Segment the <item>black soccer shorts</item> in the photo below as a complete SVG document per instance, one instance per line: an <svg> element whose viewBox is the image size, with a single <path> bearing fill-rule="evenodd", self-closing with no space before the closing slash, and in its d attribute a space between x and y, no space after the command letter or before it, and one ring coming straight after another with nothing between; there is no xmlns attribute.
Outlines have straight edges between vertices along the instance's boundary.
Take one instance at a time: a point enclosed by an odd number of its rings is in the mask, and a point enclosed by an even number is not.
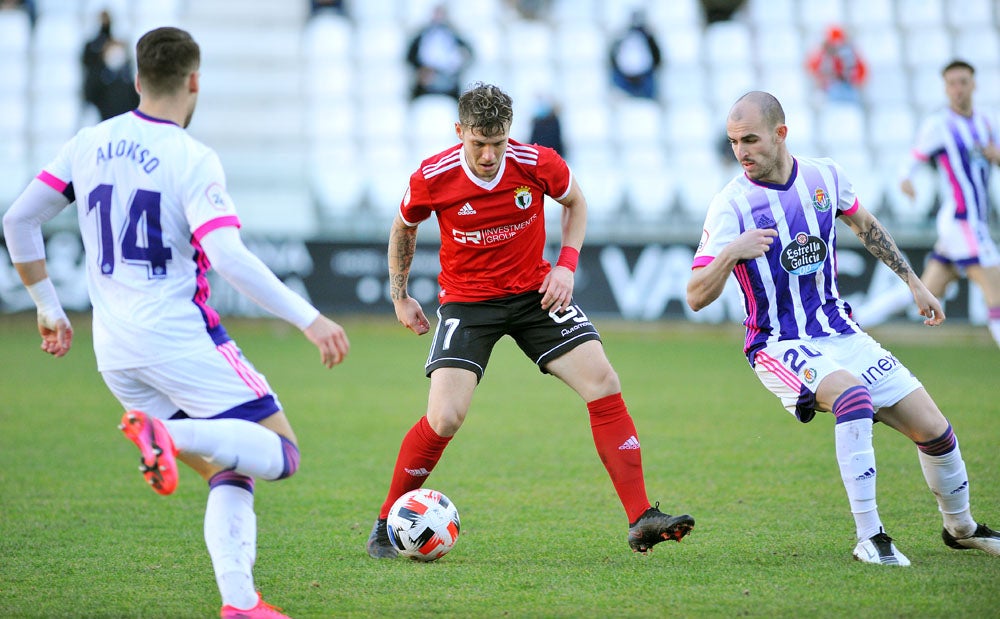
<svg viewBox="0 0 1000 619"><path fill-rule="evenodd" d="M437 311L438 322L425 368L427 377L439 367L454 367L467 369L477 374L477 381L482 379L494 346L505 335L510 335L525 354L535 362L544 374L547 363L589 340L601 340L597 329L579 306L572 304L559 314L541 309L542 294L534 291L515 296L480 302L454 302L441 305Z"/></svg>

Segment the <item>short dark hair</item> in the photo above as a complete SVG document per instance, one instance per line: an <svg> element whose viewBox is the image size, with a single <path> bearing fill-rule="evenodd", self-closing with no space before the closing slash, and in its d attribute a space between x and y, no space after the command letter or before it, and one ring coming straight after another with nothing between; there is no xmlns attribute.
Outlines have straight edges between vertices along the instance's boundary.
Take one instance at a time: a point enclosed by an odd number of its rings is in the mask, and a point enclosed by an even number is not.
<svg viewBox="0 0 1000 619"><path fill-rule="evenodd" d="M459 122L464 126L477 131L486 137L492 137L503 134L510 129L513 116L513 107L512 98L498 87L494 85L481 82L476 82L460 96L458 103Z"/></svg>
<svg viewBox="0 0 1000 619"><path fill-rule="evenodd" d="M165 95L170 94L181 88L186 77L200 66L200 48L188 32L174 27L161 27L148 32L141 37L136 46L136 60L138 74L143 90L155 95Z"/></svg>
<svg viewBox="0 0 1000 619"><path fill-rule="evenodd" d="M974 67L967 61L960 59L954 59L943 68L941 72L942 76L947 72L954 69L965 69L974 75L975 71Z"/></svg>

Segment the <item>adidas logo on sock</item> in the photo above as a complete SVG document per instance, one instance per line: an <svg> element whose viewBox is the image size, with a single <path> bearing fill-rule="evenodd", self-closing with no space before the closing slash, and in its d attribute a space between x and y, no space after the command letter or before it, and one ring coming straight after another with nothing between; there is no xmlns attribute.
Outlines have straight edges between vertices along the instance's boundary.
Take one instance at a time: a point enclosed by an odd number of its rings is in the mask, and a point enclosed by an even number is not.
<svg viewBox="0 0 1000 619"><path fill-rule="evenodd" d="M636 450L640 449L640 444L637 438L633 435L628 438L618 449L621 450Z"/></svg>
<svg viewBox="0 0 1000 619"><path fill-rule="evenodd" d="M420 467L422 468L412 469L404 468L405 472L414 477L424 477L429 476L430 472L426 468Z"/></svg>
<svg viewBox="0 0 1000 619"><path fill-rule="evenodd" d="M478 212L467 202L457 213L459 215L473 215Z"/></svg>
<svg viewBox="0 0 1000 619"><path fill-rule="evenodd" d="M876 472L874 468L870 467L869 469L860 475L855 478L856 481L863 481L872 479L876 477Z"/></svg>

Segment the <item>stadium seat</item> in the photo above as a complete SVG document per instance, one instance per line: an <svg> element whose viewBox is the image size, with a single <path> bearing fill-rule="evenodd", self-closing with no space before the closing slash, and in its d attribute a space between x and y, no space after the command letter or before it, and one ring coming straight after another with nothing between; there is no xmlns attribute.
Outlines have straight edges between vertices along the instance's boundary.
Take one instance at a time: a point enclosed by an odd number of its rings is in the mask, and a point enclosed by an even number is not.
<svg viewBox="0 0 1000 619"><path fill-rule="evenodd" d="M552 47L554 38L552 29L547 22L523 19L515 19L508 22L503 29L502 37L504 54L514 70L541 65L551 65L555 56Z"/></svg>
<svg viewBox="0 0 1000 619"><path fill-rule="evenodd" d="M870 111L868 120L869 132L869 144L876 150L888 148L906 152L915 139L917 127L917 121L911 106L906 103L892 105L888 104L876 107Z"/></svg>
<svg viewBox="0 0 1000 619"><path fill-rule="evenodd" d="M416 99L410 104L407 123L409 128L407 134L413 138L412 147L419 157L426 157L452 146L458 142L455 132L454 124L458 117L456 102L453 98L442 95L426 95Z"/></svg>
<svg viewBox="0 0 1000 619"><path fill-rule="evenodd" d="M838 104L830 102L824 105L817 111L818 135L819 142L827 148L839 147L844 145L862 147L866 142L866 131L864 110L860 107L852 104Z"/></svg>
<svg viewBox="0 0 1000 619"><path fill-rule="evenodd" d="M757 88L759 83L755 74L751 67L746 66L742 67L738 66L716 66L710 70L709 80L709 98L708 103L714 107L722 109L727 109L742 95Z"/></svg>
<svg viewBox="0 0 1000 619"><path fill-rule="evenodd" d="M806 52L801 35L797 29L787 28L773 28L761 27L756 30L754 39L755 43L756 59L762 74L766 75L771 71L779 73L783 73L791 69L801 69L805 62Z"/></svg>
<svg viewBox="0 0 1000 619"><path fill-rule="evenodd" d="M841 0L800 0L796 3L797 7L796 19L807 40L814 38L818 39L827 28L832 25L840 25L846 23L846 13L845 8Z"/></svg>
<svg viewBox="0 0 1000 619"><path fill-rule="evenodd" d="M589 23L571 24L564 24L556 25L554 35L553 50L554 58L561 71L569 69L578 64L591 71L598 70L606 70L608 62L608 54L609 44L606 30L596 24Z"/></svg>
<svg viewBox="0 0 1000 619"><path fill-rule="evenodd" d="M634 98L625 98L616 102L613 107L613 114L615 126L613 135L620 148L628 148L632 145L650 146L662 143L664 138L663 117L663 109L657 101Z"/></svg>
<svg viewBox="0 0 1000 619"><path fill-rule="evenodd" d="M667 143L677 152L682 152L691 144L710 142L713 136L717 135L724 130L725 117L714 118L710 109L701 104L692 104L672 106L667 110L665 120L665 135Z"/></svg>
<svg viewBox="0 0 1000 619"><path fill-rule="evenodd" d="M677 180L677 207L682 216L693 224L701 225L711 201L717 192L730 180L728 173L731 168L724 167L720 155L713 145L697 145L683 152L683 156L678 158L674 169Z"/></svg>
<svg viewBox="0 0 1000 619"><path fill-rule="evenodd" d="M626 205L628 210L637 220L653 223L662 223L666 214L673 206L676 198L675 175L666 172L671 169L663 148L654 144L632 145L622 149L622 170Z"/></svg>
<svg viewBox="0 0 1000 619"><path fill-rule="evenodd" d="M596 221L608 221L620 216L624 200L623 179L618 161L613 150L609 147L600 147L595 145L590 147L571 147L568 163L588 202L588 218L592 218Z"/></svg>
<svg viewBox="0 0 1000 619"><path fill-rule="evenodd" d="M708 79L704 68L697 64L679 64L671 62L660 73L661 84L660 91L660 98L665 102L667 107L678 105L703 104L708 100Z"/></svg>
<svg viewBox="0 0 1000 619"><path fill-rule="evenodd" d="M998 23L994 19L1000 18L1000 14L997 14L997 6L995 0L964 0L959 3L951 2L945 3L944 8L947 22L951 27L960 28L975 26L994 26Z"/></svg>
<svg viewBox="0 0 1000 619"><path fill-rule="evenodd" d="M899 33L895 28L877 27L859 26L853 37L858 47L859 53L866 61L872 69L883 68L890 70L899 70L903 63L903 47Z"/></svg>
<svg viewBox="0 0 1000 619"><path fill-rule="evenodd" d="M656 25L660 34L664 34L664 28L670 27L675 30L690 30L699 31L704 28L704 18L701 3L696 0L672 0L668 2L650 2L646 8L649 21Z"/></svg>
<svg viewBox="0 0 1000 619"><path fill-rule="evenodd" d="M897 23L904 29L909 29L921 27L940 26L944 25L944 16L941 0L897 0Z"/></svg>
<svg viewBox="0 0 1000 619"><path fill-rule="evenodd" d="M354 59L358 62L368 62L383 61L387 63L405 63L408 40L413 33L406 33L391 21L363 22L355 27ZM358 4L380 4L377 2L366 2Z"/></svg>
<svg viewBox="0 0 1000 619"><path fill-rule="evenodd" d="M703 28L677 28L672 25L665 28L662 38L658 41L662 52L666 59L665 65L668 69L677 65L689 66L694 65L701 66L704 59L703 52Z"/></svg>
<svg viewBox="0 0 1000 619"><path fill-rule="evenodd" d="M368 1L350 2L350 16L361 29L369 24L376 24L399 25L400 4L407 4L399 0L381 0L377 2Z"/></svg>
<svg viewBox="0 0 1000 619"><path fill-rule="evenodd" d="M600 23L601 7L603 3L599 0L551 0L550 21L555 24Z"/></svg>
<svg viewBox="0 0 1000 619"><path fill-rule="evenodd" d="M898 67L878 66L870 70L868 78L861 91L862 97L870 108L887 104L892 105L910 103L910 97L909 76L907 72Z"/></svg>
<svg viewBox="0 0 1000 619"><path fill-rule="evenodd" d="M753 50L750 32L746 24L736 21L726 21L709 24L705 30L704 53L710 67L723 67L737 70L749 66L753 57Z"/></svg>
<svg viewBox="0 0 1000 619"><path fill-rule="evenodd" d="M305 132L308 137L309 142L322 145L329 142L342 143L355 140L358 132L358 115L354 104L346 100L336 102L320 100L310 103L306 108L306 123Z"/></svg>
<svg viewBox="0 0 1000 619"><path fill-rule="evenodd" d="M910 94L919 116L922 117L931 111L947 103L944 87L943 79L940 72L941 67L937 65L916 68L912 74Z"/></svg>
<svg viewBox="0 0 1000 619"><path fill-rule="evenodd" d="M319 147L310 155L309 170L309 184L319 209L319 214L326 218L346 218L359 211L365 202L367 186L356 147L336 145Z"/></svg>
<svg viewBox="0 0 1000 619"><path fill-rule="evenodd" d="M796 7L796 0L745 0L744 5L749 22L757 28L764 27L772 28L795 27Z"/></svg>
<svg viewBox="0 0 1000 619"><path fill-rule="evenodd" d="M304 27L302 35L302 48L304 57L307 63L344 61L348 60L353 51L354 43L354 31L351 22L345 17L327 12L315 16L308 20Z"/></svg>
<svg viewBox="0 0 1000 619"><path fill-rule="evenodd" d="M976 68L978 76L987 75L1000 65L1000 36L996 27L988 24L966 26L954 33L955 57L963 59L972 64ZM996 77L989 80L996 81Z"/></svg>
<svg viewBox="0 0 1000 619"><path fill-rule="evenodd" d="M815 114L811 106L804 102L796 104L792 103L786 104L782 99L782 104L785 111L786 121L788 128L787 142L789 151L796 155L807 156L816 156L819 151L817 144L818 139Z"/></svg>
<svg viewBox="0 0 1000 619"><path fill-rule="evenodd" d="M854 29L866 28L879 29L896 28L896 22L893 0L847 0L846 7L846 23Z"/></svg>
<svg viewBox="0 0 1000 619"><path fill-rule="evenodd" d="M356 82L355 67L354 63L347 62L334 57L310 62L303 68L304 88L305 97L309 101L339 101L353 99L358 89ZM398 92L402 93L404 89L400 88Z"/></svg>
<svg viewBox="0 0 1000 619"><path fill-rule="evenodd" d="M952 59L952 40L949 31L940 26L927 26L923 27L916 27L904 33L904 61L908 67L919 69L927 67L940 68Z"/></svg>
<svg viewBox="0 0 1000 619"><path fill-rule="evenodd" d="M563 137L573 152L577 152L577 145L597 145L603 149L611 144L612 133L610 116L608 108L604 105L596 105L581 101L565 106L561 116Z"/></svg>
<svg viewBox="0 0 1000 619"><path fill-rule="evenodd" d="M28 16L24 11L16 10L0 10L0 55L16 58L27 54L31 38L31 28Z"/></svg>

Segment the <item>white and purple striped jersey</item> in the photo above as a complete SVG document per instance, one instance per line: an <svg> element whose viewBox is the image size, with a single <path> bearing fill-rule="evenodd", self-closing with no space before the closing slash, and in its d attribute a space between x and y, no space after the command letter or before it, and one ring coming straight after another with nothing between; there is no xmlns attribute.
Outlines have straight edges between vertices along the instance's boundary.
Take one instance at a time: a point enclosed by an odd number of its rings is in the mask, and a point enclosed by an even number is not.
<svg viewBox="0 0 1000 619"><path fill-rule="evenodd" d="M858 207L854 188L839 166L829 159L795 158L789 181L784 186L752 181L742 173L717 194L709 206L702 237L693 262L693 268L707 266L723 248L749 229L773 228L779 233L764 257L739 262L733 271L744 303L746 335L744 350L752 366L755 353L769 343L782 340L819 338L862 331L851 317L851 308L840 297L837 284L836 217L842 213L853 214Z"/></svg>
<svg viewBox="0 0 1000 619"><path fill-rule="evenodd" d="M939 233L958 223L965 233L953 257L947 247L941 249L944 253L943 257L961 263L975 263L979 253L976 239L989 239L989 206L988 193L991 164L982 153L983 146L1000 143L996 124L992 118L977 110L968 118L949 108L943 108L925 119L921 126L912 153L915 163L934 163L938 171L940 207L937 216Z"/></svg>
<svg viewBox="0 0 1000 619"><path fill-rule="evenodd" d="M174 123L147 116L135 110L79 131L37 178L76 202L79 225L87 257L86 271L93 310L94 347L99 371L146 366L216 348L230 340L216 313L208 304L209 288L205 273L211 267L198 242L208 232L223 226L240 226L234 205L227 193L222 165L214 151L189 136L186 131Z"/></svg>

